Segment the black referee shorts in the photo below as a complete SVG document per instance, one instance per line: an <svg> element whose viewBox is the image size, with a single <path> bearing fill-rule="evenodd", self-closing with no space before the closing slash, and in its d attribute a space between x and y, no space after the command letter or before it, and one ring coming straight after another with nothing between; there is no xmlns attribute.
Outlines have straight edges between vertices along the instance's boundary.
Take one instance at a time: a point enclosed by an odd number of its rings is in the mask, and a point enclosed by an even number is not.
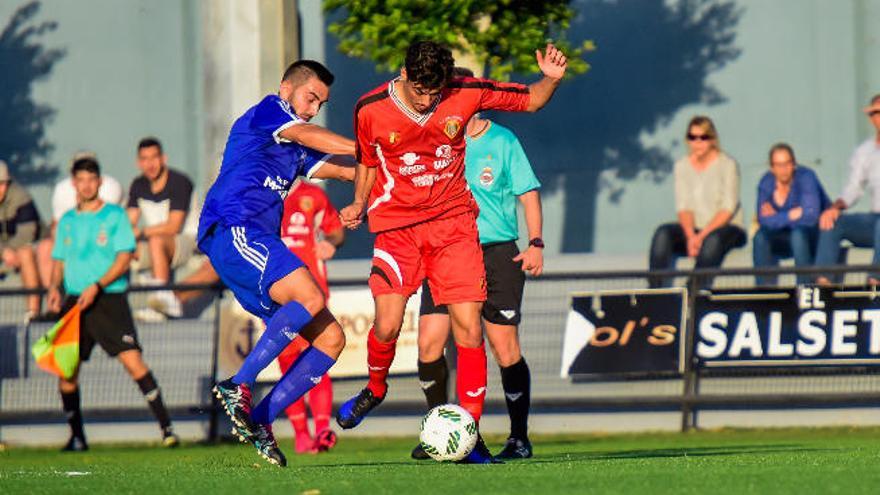
<svg viewBox="0 0 880 495"><path fill-rule="evenodd" d="M483 305L482 318L489 322L501 325L518 325L521 320L521 308L525 279L525 274L522 270L522 263L512 261L520 253L514 240L509 242L486 244L482 245L487 284L487 300ZM420 310L420 316L432 314L448 314L447 306L435 306L426 278L423 282Z"/></svg>
<svg viewBox="0 0 880 495"><path fill-rule="evenodd" d="M101 293L95 299L92 305L81 313L80 332L80 361L88 361L95 344L99 344L109 356L114 357L120 353L129 350L141 350L138 340L131 310L127 298L127 294ZM66 314L77 302L79 296L68 296L65 301L62 310L62 314Z"/></svg>

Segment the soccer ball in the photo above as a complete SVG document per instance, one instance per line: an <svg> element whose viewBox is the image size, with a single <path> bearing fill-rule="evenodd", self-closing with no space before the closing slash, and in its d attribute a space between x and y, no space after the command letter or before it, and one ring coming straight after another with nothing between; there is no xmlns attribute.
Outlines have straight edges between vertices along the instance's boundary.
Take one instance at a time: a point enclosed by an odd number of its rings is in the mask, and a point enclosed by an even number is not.
<svg viewBox="0 0 880 495"><path fill-rule="evenodd" d="M420 436L421 446L429 456L438 461L454 461L461 460L469 454L476 444L478 435L476 422L470 414L460 406L452 404L445 404L431 409L422 420L420 428Z"/></svg>

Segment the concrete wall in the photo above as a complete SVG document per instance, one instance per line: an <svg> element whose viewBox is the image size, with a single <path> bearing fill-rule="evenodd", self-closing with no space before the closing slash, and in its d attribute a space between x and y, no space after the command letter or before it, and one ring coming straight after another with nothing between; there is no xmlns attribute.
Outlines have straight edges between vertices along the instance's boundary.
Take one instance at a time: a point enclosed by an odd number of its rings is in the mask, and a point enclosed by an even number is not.
<svg viewBox="0 0 880 495"><path fill-rule="evenodd" d="M92 0L77 1L47 0L36 2L11 0L0 3L0 31L6 32L2 39L3 66L0 87L26 87L15 95L29 99L52 113L45 123L43 138L48 145L42 154L19 166L22 170L42 164L62 175L68 171L71 154L83 148L96 151L106 172L127 185L136 174L135 157L137 140L146 135L156 135L164 142L172 166L198 178L201 160L200 137L200 101L198 49L199 29L197 2L190 0L175 2ZM33 188L42 216L50 215L48 198L53 180L46 173L36 177L44 186ZM33 46L48 50L59 50L59 56L38 74L28 69L41 62L34 57ZM39 8L16 28L10 25L14 13L30 4ZM4 117L30 123L41 120L37 114L17 113ZM57 26L23 37L26 30L48 22ZM9 154L16 142L0 146L0 156ZM0 99L14 97L4 89Z"/></svg>
<svg viewBox="0 0 880 495"><path fill-rule="evenodd" d="M716 121L724 149L739 161L742 174L742 199L747 219L754 215L755 185L766 169L766 152L775 141L790 141L803 164L815 167L831 195L838 193L851 149L869 135L868 123L860 111L872 94L880 92L880 67L869 62L880 60L880 42L873 27L880 21L880 0L717 0L706 2L671 0L576 0L572 3L579 12L568 37L574 40L593 39L599 50L587 56L593 70L564 84L548 107L537 115L495 115L518 133L543 185L547 254L592 252L643 257L656 224L674 219L671 173L672 162L686 151L682 139L688 119L695 114L707 114ZM327 60L341 81L334 86L334 105L327 110L330 127L351 134L351 109L356 97L390 76L371 71L368 63L338 55L333 35L326 35ZM353 257L367 255L368 236L358 233L340 254ZM331 187L336 202L350 199L349 191ZM516 80L531 82L536 76L517 76Z"/></svg>
<svg viewBox="0 0 880 495"><path fill-rule="evenodd" d="M874 27L880 19L880 0L640 0L574 0L578 13L569 38L594 40L600 49L588 56L592 71L565 83L549 106L538 115L499 115L494 118L516 129L543 184L547 254L591 252L642 257L655 225L673 218L671 164L686 150L681 138L688 118L703 112L716 120L724 147L742 166L742 198L747 219L754 214L754 185L765 169L765 152L774 141L790 141L803 163L816 168L832 195L839 191L850 150L870 133L860 108L880 86L880 44ZM48 184L33 188L43 215L47 215L51 171L66 171L70 154L83 147L97 150L106 170L126 184L135 176L134 147L140 137L154 133L164 140L173 165L192 175L202 194L217 167L231 121L265 93L275 90L281 70L297 55L326 61L338 76L330 103L318 121L351 136L351 112L357 97L391 75L377 73L371 63L342 56L325 28L334 16L323 16L318 1L271 0L243 1L43 0L14 27L12 15L30 2L23 0L0 2L1 62L11 68L0 74L0 124L23 129L0 136L0 157L8 158L24 142L32 153L18 160L17 171L31 182ZM352 235L339 256L360 257L369 254L370 236L360 231ZM351 198L349 186L329 186L337 205ZM24 29L56 22L28 35ZM10 103L19 99L30 104L24 110Z"/></svg>

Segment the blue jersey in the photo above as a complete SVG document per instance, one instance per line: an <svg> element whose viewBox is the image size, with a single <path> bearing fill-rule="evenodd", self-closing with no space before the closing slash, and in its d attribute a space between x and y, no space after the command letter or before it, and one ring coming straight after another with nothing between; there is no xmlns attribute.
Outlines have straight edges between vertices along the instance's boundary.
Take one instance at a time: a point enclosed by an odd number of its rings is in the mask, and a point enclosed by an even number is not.
<svg viewBox="0 0 880 495"><path fill-rule="evenodd" d="M211 226L218 223L227 226L244 226L279 235L283 209L283 202L295 178L301 175L309 177L324 163L328 155L286 140L279 135L285 129L305 122L295 114L288 103L276 95L269 95L234 122L228 138L219 175L207 194L200 218L198 236L200 241Z"/></svg>

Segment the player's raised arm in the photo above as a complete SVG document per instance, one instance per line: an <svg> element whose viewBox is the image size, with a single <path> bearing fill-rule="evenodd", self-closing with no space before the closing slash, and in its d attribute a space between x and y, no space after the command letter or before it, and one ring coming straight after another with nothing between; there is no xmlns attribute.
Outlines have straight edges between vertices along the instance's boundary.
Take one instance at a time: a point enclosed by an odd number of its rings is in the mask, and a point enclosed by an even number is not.
<svg viewBox="0 0 880 495"><path fill-rule="evenodd" d="M340 210L340 217L344 226L350 229L356 229L362 222L370 192L376 180L376 167L368 167L362 164L358 163L354 181L354 198L352 203Z"/></svg>
<svg viewBox="0 0 880 495"><path fill-rule="evenodd" d="M293 125L281 131L279 135L286 140L326 153L337 155L345 155L354 156L355 152L355 145L354 140L347 138L315 124L301 123L302 124Z"/></svg>
<svg viewBox="0 0 880 495"><path fill-rule="evenodd" d="M333 155L325 161L323 165L315 171L311 178L322 179L332 179L349 182L355 181L355 168L357 164L351 155Z"/></svg>
<svg viewBox="0 0 880 495"><path fill-rule="evenodd" d="M544 77L540 80L534 83L529 86L530 101L526 111L531 112L536 112L547 104L561 81L567 67L567 59L563 53L553 45L548 43L543 55L540 50L536 50L536 58L540 69Z"/></svg>

